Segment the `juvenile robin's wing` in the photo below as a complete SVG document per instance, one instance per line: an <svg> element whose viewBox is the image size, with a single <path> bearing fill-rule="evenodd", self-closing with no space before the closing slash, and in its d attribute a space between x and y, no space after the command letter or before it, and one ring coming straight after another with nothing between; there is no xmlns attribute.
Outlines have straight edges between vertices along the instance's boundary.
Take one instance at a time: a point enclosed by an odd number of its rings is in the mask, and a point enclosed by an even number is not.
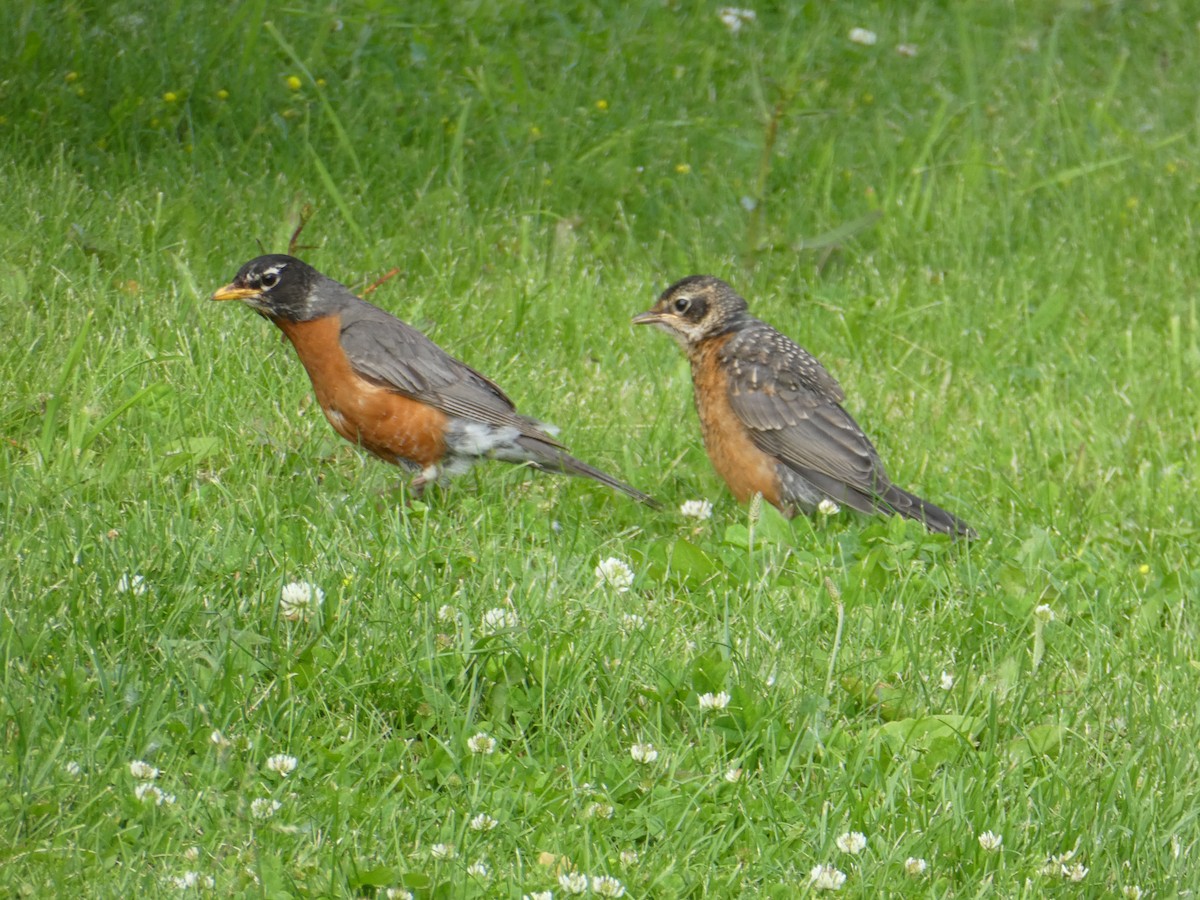
<svg viewBox="0 0 1200 900"><path fill-rule="evenodd" d="M876 450L856 422L840 405L845 396L840 386L811 354L766 324L757 321L737 332L721 349L721 357L727 371L729 398L734 412L749 430L753 441L763 451L774 456L831 495L860 508L890 484ZM849 496L841 487L850 488Z"/></svg>
<svg viewBox="0 0 1200 900"><path fill-rule="evenodd" d="M419 331L381 309L356 298L341 310L341 344L356 372L364 377L399 393L435 407L453 417L478 421L501 427L514 427L523 435L558 446L562 446L546 433L537 421L516 412L513 402L494 382L448 354Z"/></svg>

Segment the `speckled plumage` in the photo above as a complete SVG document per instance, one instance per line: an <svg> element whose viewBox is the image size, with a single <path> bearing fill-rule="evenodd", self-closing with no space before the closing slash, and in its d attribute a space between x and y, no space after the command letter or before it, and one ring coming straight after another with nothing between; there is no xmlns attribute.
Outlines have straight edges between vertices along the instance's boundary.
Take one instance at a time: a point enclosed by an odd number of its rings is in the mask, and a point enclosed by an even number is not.
<svg viewBox="0 0 1200 900"><path fill-rule="evenodd" d="M696 402L707 450L713 465L741 501L758 492L788 516L811 511L825 498L866 513L896 514L921 521L932 531L970 537L975 533L959 518L892 484L873 444L842 405L846 397L840 385L810 353L771 326L749 314L746 301L724 282L711 276L690 276L666 288L652 309L633 320L640 324L653 324L671 335L683 348L691 362Z"/></svg>

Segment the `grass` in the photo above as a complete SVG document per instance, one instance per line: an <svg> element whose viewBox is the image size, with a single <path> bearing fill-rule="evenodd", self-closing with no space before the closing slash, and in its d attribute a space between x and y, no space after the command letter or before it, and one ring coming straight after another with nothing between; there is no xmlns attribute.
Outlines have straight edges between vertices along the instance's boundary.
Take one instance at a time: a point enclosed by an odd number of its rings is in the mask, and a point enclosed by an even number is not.
<svg viewBox="0 0 1200 900"><path fill-rule="evenodd" d="M1193 91L1200 69L1187 4L782 4L731 35L708 6L601 3L239 5L221 17L194 3L17 3L0 9L0 53L14 64L0 86L0 302L2 309L0 668L0 887L15 896L165 894L187 873L232 895L514 896L552 889L571 871L619 879L629 897L804 895L815 865L837 866L846 896L1168 896L1196 889L1198 512L1196 375L1200 354L1193 224L1200 185ZM305 258L359 289L399 267L371 297L500 382L525 411L559 424L573 451L664 500L658 514L591 484L489 464L412 506L390 491L399 476L338 439L319 414L296 360L265 322L206 298L259 250L283 250L306 205ZM627 325L669 281L699 270L730 279L759 314L816 352L839 379L897 481L964 516L983 536L968 547L928 536L913 524L851 517L755 521L725 493L701 450L685 362L668 340ZM294 580L322 587L325 601L308 621L284 618L280 592ZM628 592L598 582L593 569L615 556L636 573ZM134 759L155 766L164 802L135 794ZM712 499L710 520L682 518L680 503ZM839 835L864 833L862 854L838 850ZM298 760L286 778L266 766L280 752ZM852 26L876 31L874 47L848 41ZM468 749L478 732L496 739L491 755ZM699 697L723 692L729 706L704 712Z"/></svg>

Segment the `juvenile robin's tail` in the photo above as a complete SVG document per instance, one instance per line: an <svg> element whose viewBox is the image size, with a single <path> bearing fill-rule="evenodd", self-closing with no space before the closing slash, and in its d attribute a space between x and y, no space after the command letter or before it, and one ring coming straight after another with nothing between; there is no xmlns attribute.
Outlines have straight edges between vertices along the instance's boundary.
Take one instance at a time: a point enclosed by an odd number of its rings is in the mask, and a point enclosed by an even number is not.
<svg viewBox="0 0 1200 900"><path fill-rule="evenodd" d="M551 445L523 436L516 442L529 453L529 462L541 469L576 476L587 477L625 494L638 501L656 509L661 508L661 504L648 495L604 472Z"/></svg>
<svg viewBox="0 0 1200 900"><path fill-rule="evenodd" d="M975 539L978 535L969 525L954 515L894 485L889 485L879 498L881 508L895 513L904 517L920 521L932 532L964 537L968 539Z"/></svg>

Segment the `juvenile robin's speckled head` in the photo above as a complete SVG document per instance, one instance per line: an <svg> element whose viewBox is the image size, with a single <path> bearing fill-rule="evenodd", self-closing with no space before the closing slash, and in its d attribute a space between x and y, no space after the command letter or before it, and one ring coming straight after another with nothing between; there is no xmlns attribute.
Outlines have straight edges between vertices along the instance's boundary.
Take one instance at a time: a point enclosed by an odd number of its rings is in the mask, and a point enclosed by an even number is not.
<svg viewBox="0 0 1200 900"><path fill-rule="evenodd" d="M266 317L296 322L307 321L336 311L337 302L343 291L321 291L321 283L328 280L312 267L297 258L282 254L260 256L244 264L232 282L216 291L211 298L216 301L239 300Z"/></svg>
<svg viewBox="0 0 1200 900"><path fill-rule="evenodd" d="M634 317L633 324L651 324L670 334L685 350L704 340L736 329L748 315L746 301L725 282L712 276L694 275L679 280L665 290L651 309Z"/></svg>

